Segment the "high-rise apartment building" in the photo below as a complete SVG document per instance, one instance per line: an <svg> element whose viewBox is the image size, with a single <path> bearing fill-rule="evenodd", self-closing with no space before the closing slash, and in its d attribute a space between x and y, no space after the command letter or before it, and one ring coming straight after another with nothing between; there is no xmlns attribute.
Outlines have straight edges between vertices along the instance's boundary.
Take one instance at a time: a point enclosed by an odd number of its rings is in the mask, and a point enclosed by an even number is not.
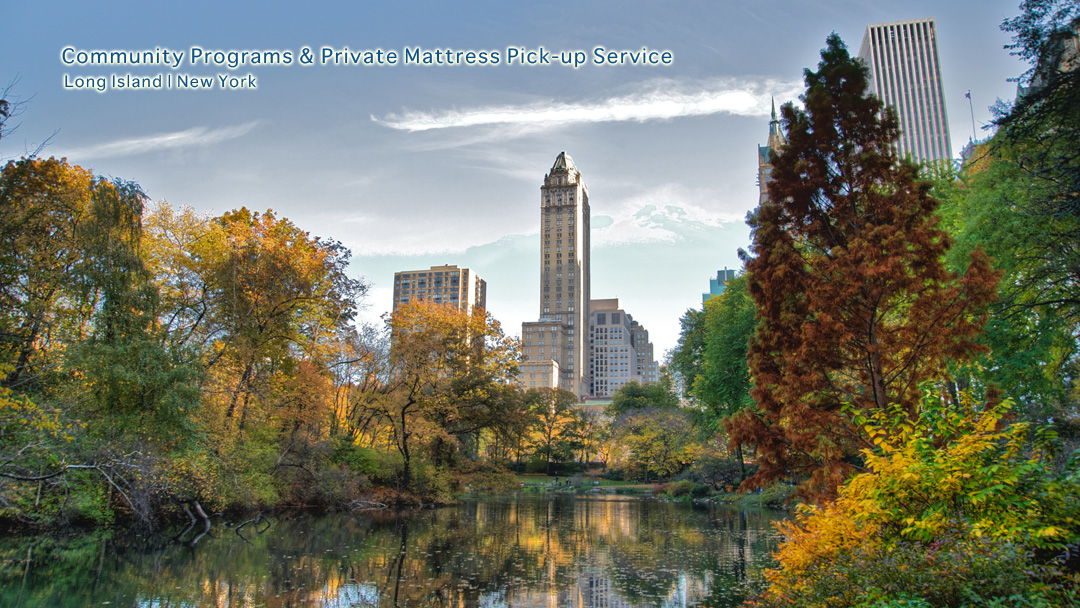
<svg viewBox="0 0 1080 608"><path fill-rule="evenodd" d="M951 149L945 100L937 44L935 19L923 19L871 24L866 29L859 56L870 69L870 91L897 112L902 133L897 146L899 154L917 161L937 161L951 159Z"/></svg>
<svg viewBox="0 0 1080 608"><path fill-rule="evenodd" d="M590 300L590 211L587 187L571 156L561 151L541 187L540 214L540 310L539 321L522 323L522 359L518 383L525 388L558 388L572 392L581 398L609 396L611 391L632 380L642 383L659 381L659 372L647 330L620 309L618 300Z"/></svg>
<svg viewBox="0 0 1080 608"><path fill-rule="evenodd" d="M590 382L590 396L597 398L608 398L620 387L630 382L644 384L659 381L658 367L654 358L653 346L648 339L648 331L621 308L618 298L593 300L590 305L589 335L591 351L589 362Z"/></svg>
<svg viewBox="0 0 1080 608"><path fill-rule="evenodd" d="M448 305L470 312L475 308L486 308L486 282L468 268L460 268L454 265L432 266L425 270L395 272L393 295L393 307L395 311L400 304L419 301L425 301Z"/></svg>
<svg viewBox="0 0 1080 608"><path fill-rule="evenodd" d="M543 364L552 385L584 397L588 391L587 367L590 288L590 212L587 186L572 158L564 151L559 154L540 188L540 313L538 322L524 323L522 329L523 351L523 374L531 373L526 369L539 366L536 362L554 362Z"/></svg>

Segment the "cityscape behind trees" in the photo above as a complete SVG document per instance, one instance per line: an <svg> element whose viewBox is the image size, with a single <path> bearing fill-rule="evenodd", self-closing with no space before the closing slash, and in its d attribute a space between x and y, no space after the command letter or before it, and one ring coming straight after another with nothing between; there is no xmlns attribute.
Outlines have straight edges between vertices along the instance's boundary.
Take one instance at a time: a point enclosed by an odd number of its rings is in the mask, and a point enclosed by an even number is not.
<svg viewBox="0 0 1080 608"><path fill-rule="evenodd" d="M211 218L165 202L151 203L135 182L98 176L66 160L31 155L6 163L0 183L0 518L31 531L119 524L157 531L180 521L211 527L212 512L258 513L291 507L349 511L453 502L466 494L520 490L523 474L580 486L601 480L662 484L660 494L704 498L758 490L805 505L790 522L759 606L923 606L996 605L1017 594L1031 607L1080 603L1080 414L1077 410L1079 214L1080 10L1070 1L1026 0L1004 27L1029 65L1018 100L999 108L995 135L972 145L961 165L913 153L924 144L904 138L905 115L873 94L881 79L833 33L806 78L801 103L783 103L760 150L762 196L748 219L753 238L741 273L729 273L724 290L682 316L680 342L657 370L648 335L615 301L595 299L590 292L588 191L571 156L559 153L541 188L540 314L515 338L485 309L474 271L469 301L458 305L401 292L381 325L357 322L370 287L349 268L350 251L333 239L309 234L271 210L236 209ZM917 36L931 36L933 20L910 23ZM0 136L12 109L0 102Z"/></svg>

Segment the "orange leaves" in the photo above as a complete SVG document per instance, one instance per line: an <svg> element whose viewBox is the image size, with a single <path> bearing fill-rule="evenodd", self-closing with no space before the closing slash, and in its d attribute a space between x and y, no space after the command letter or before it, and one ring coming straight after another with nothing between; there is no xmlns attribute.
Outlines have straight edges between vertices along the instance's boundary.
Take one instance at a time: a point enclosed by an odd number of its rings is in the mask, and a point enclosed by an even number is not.
<svg viewBox="0 0 1080 608"><path fill-rule="evenodd" d="M969 357L978 350L973 341L982 328L984 306L993 299L998 276L978 257L962 278L947 271L943 257L951 243L933 214L938 202L929 196L929 185L917 179L917 168L896 156L891 144L899 134L894 116L866 92L866 68L850 57L839 38L832 36L817 72L806 71L805 111L787 103L782 111L789 142L774 158L770 197L752 217L753 243L746 265L759 320L749 356L759 414L742 436L753 438L766 464L760 468L755 483L766 483L793 473L812 474L819 483L807 493L828 496L849 467L845 463L867 443L860 430L835 415L845 403L866 411L898 403L910 412L919 398L919 384L939 376L949 362Z"/></svg>

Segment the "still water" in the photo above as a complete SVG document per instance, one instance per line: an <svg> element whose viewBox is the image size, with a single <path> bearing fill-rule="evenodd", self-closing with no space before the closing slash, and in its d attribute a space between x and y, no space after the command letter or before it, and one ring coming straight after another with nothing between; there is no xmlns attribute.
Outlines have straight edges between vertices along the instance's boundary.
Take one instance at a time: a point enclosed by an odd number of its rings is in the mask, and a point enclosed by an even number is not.
<svg viewBox="0 0 1080 608"><path fill-rule="evenodd" d="M162 537L138 541L100 534L65 539L3 539L0 543L0 605L16 607L58 606L275 608L296 607L324 608L414 606L463 607L558 607L735 606L759 584L780 538L771 526L783 513L721 506L696 506L616 496L590 498L531 496L470 502L455 507L400 513L383 512L275 519L259 533L251 524L242 529L246 539L218 524L192 547Z"/></svg>

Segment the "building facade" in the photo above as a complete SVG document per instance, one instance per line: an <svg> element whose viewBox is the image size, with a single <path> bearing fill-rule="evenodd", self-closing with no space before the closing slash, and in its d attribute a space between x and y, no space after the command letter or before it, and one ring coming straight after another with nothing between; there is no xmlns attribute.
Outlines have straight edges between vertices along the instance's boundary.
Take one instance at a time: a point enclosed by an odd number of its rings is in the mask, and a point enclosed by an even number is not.
<svg viewBox="0 0 1080 608"><path fill-rule="evenodd" d="M896 146L899 154L917 161L942 161L951 159L951 148L944 92L937 45L935 19L922 19L870 24L866 30L858 56L869 67L871 92L897 113L902 133Z"/></svg>
<svg viewBox="0 0 1080 608"><path fill-rule="evenodd" d="M728 281L734 279L737 275L737 271L726 268L718 271L716 279L710 279L710 289L708 293L703 293L702 300L703 304L711 298L719 295L723 293L726 287Z"/></svg>
<svg viewBox="0 0 1080 608"><path fill-rule="evenodd" d="M642 383L659 381L659 371L647 330L620 309L618 300L590 300L590 211L587 186L572 158L562 151L542 183L540 195L540 249L539 320L522 323L522 358L518 384L525 388L559 388L573 393L581 399L606 397L618 387L632 380Z"/></svg>
<svg viewBox="0 0 1080 608"><path fill-rule="evenodd" d="M423 270L397 272L394 277L393 300L393 309L397 309L399 305L411 302L424 301L452 306L471 313L474 308L486 309L486 282L468 268L460 268L454 265L442 265Z"/></svg>
<svg viewBox="0 0 1080 608"><path fill-rule="evenodd" d="M568 326L561 323L556 324L549 321L523 322L522 329L522 348L523 360L520 366L519 385L528 388L563 388L560 384L560 374L559 353L569 337Z"/></svg>
<svg viewBox="0 0 1080 608"><path fill-rule="evenodd" d="M589 361L590 393L591 398L607 398L622 386L630 382L643 384L659 381L659 371L654 356L653 346L648 339L648 331L620 307L619 299L593 300L590 305L589 339L591 352Z"/></svg>
<svg viewBox="0 0 1080 608"><path fill-rule="evenodd" d="M557 387L583 397L588 393L587 363L588 349L587 338L590 295L590 214L587 185L571 157L564 151L559 154L540 187L540 248L539 321L524 323L522 328L523 368L538 367L537 362L555 362L545 365L545 372L557 375L550 380ZM523 377L522 382L527 387L532 380ZM522 371L527 375L538 371Z"/></svg>
<svg viewBox="0 0 1080 608"><path fill-rule="evenodd" d="M772 158L786 142L786 138L783 133L777 115L774 101L772 105L772 111L767 142L765 146L758 146L758 170L759 206L768 199L768 184L771 179L772 165Z"/></svg>

